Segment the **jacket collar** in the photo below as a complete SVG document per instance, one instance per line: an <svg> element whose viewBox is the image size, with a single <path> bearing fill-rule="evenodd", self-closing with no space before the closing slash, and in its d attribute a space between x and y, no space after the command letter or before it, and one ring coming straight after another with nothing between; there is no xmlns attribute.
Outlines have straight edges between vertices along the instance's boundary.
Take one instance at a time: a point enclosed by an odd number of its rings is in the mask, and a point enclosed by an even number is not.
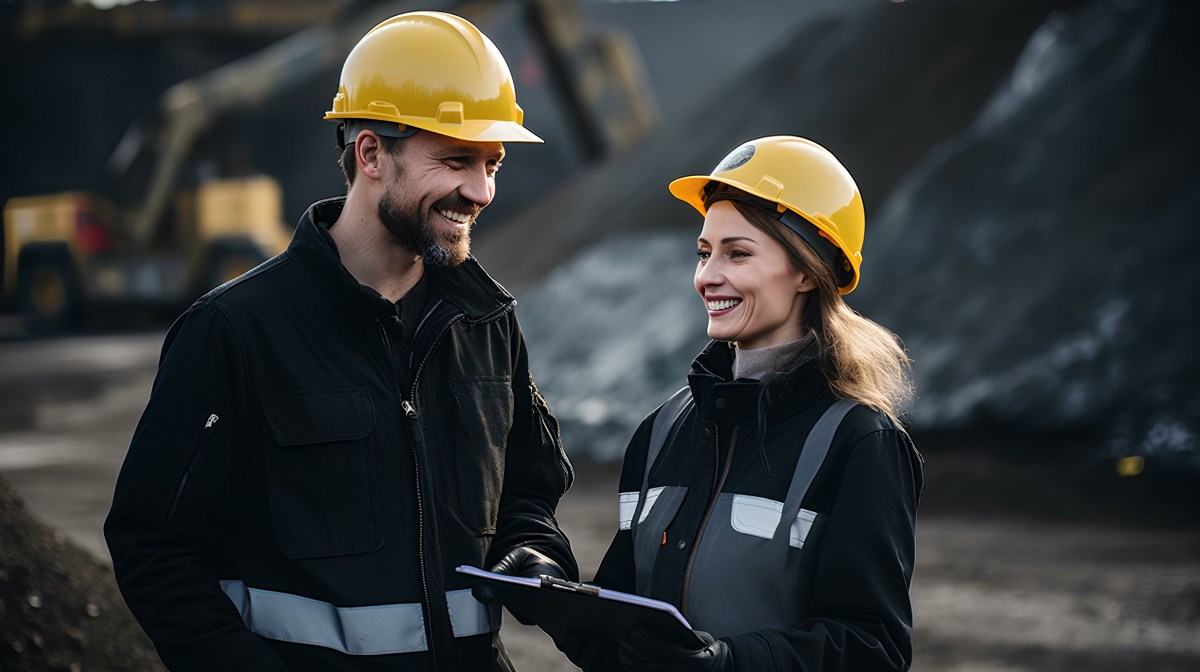
<svg viewBox="0 0 1200 672"><path fill-rule="evenodd" d="M798 413L830 393L817 358L804 359L792 367L768 376L762 380L732 379L734 355L731 344L712 340L693 362L688 381L701 416L717 422L751 423L757 421L763 412L770 418L780 418Z"/></svg>
<svg viewBox="0 0 1200 672"><path fill-rule="evenodd" d="M830 394L817 357L803 358L791 368L765 376L763 380L738 379L731 381L734 356L731 343L712 341L694 361L689 381L701 423L749 425L753 428L751 441L755 444L765 473L773 474L766 442L771 423L799 413Z"/></svg>
<svg viewBox="0 0 1200 672"><path fill-rule="evenodd" d="M313 277L318 288L334 303L354 315L370 318L384 317L393 314L393 305L374 290L359 283L346 269L341 262L338 250L328 229L338 219L345 202L344 196L315 202L300 219L288 252ZM472 323L493 319L515 307L514 297L487 274L472 256L461 264L451 268L426 268L430 291L454 306Z"/></svg>

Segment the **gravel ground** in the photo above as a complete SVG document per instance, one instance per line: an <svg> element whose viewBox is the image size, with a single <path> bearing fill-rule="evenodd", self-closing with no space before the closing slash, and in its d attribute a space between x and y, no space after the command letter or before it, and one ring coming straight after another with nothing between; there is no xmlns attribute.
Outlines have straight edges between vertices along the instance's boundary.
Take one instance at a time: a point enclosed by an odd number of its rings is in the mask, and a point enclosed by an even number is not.
<svg viewBox="0 0 1200 672"><path fill-rule="evenodd" d="M967 515L938 511L920 515L917 566L912 589L915 614L916 655L913 670L920 672L979 672L1116 671L1195 672L1200 664L1200 535L1195 530L1067 520L1038 520L1025 516ZM616 516L616 474L612 465L579 464L581 481L564 499L559 508L560 521L571 538L585 578L592 576L612 535ZM574 669L539 630L505 619L505 646L524 672L542 672ZM930 465L926 473L937 479L940 470Z"/></svg>
<svg viewBox="0 0 1200 672"><path fill-rule="evenodd" d="M1187 511L1146 505L1148 488L1124 494L1099 487L1108 481L1060 480L1067 492L1050 489L1046 464L997 459L994 449L928 447L926 496L919 521L917 570L912 589L916 615L916 670L928 672L1044 672L1054 670L1194 672L1200 664L1200 532ZM0 472L37 514L107 564L99 531L125 444L148 393L161 334L0 344ZM579 481L559 506L560 521L573 542L585 578L591 578L611 537L616 519L616 465L578 460ZM544 672L573 669L540 631L505 618L506 647L523 672ZM1010 506L1000 493L1019 494L1022 506Z"/></svg>

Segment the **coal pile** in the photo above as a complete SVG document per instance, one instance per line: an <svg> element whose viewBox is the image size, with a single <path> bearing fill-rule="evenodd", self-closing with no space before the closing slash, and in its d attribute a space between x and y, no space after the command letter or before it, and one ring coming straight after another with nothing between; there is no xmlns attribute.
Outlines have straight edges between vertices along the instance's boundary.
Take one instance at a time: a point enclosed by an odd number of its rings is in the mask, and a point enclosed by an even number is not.
<svg viewBox="0 0 1200 672"><path fill-rule="evenodd" d="M940 145L905 177L874 221L858 307L906 337L923 390L915 419L923 426L1057 432L1088 437L1096 458L1131 456L1200 469L1200 350L1200 316L1194 308L1200 292L1200 271L1191 257L1197 243L1195 223L1200 217L1200 168L1194 158L1200 147L1200 94L1191 83L1200 52L1185 27L1200 19L1200 7L1184 2L1099 2L1079 11L1053 15L1031 38L1011 76L968 130Z"/></svg>
<svg viewBox="0 0 1200 672"><path fill-rule="evenodd" d="M1200 355L1195 350L1200 273L1189 259L1200 202L1197 184L1197 94L1188 82L1200 58L1185 32L1200 9L1185 3L1103 1L1037 9L1028 4L958 3L884 7L803 26L786 46L724 87L688 122L664 127L646 146L596 168L531 208L480 245L479 255L499 279L519 291L539 382L562 416L569 450L603 459L618 456L637 421L682 383L690 359L703 340L703 314L690 288L691 240L700 225L695 213L669 196L664 185L678 175L706 171L741 139L774 132L809 136L832 148L857 177L867 203L868 227L862 285L849 299L852 306L902 335L914 361L920 397L910 418L921 436L976 437L1020 454L1055 449L1113 476L1119 458L1143 458L1146 470L1200 469Z"/></svg>
<svg viewBox="0 0 1200 672"><path fill-rule="evenodd" d="M163 669L152 646L133 619L119 593L110 567L66 538L66 534L49 527L28 510L22 500L0 478L0 670L19 672L159 672Z"/></svg>

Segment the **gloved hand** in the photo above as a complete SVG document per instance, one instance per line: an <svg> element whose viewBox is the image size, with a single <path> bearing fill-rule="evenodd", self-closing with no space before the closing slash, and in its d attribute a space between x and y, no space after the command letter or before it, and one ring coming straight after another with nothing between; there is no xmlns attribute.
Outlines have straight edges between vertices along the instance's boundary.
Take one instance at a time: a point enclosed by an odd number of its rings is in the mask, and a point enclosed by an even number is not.
<svg viewBox="0 0 1200 672"><path fill-rule="evenodd" d="M628 670L636 670L640 672L733 672L733 658L730 648L725 642L715 639L705 631L694 631L701 643L674 641L653 630L638 628L629 632L621 641L618 654L621 664Z"/></svg>
<svg viewBox="0 0 1200 672"><path fill-rule="evenodd" d="M537 550L527 547L518 547L511 550L489 570L495 573L528 578L535 578L544 574L561 579L567 578L560 566L552 559ZM488 586L478 586L471 589L475 599L486 604L496 604L500 601L498 595ZM532 621L527 619L509 607L509 612L525 625L535 625Z"/></svg>
<svg viewBox="0 0 1200 672"><path fill-rule="evenodd" d="M559 579L567 579L566 575L555 561L541 552L529 547L522 546L513 549L491 568L491 572L515 576L533 578L546 574Z"/></svg>

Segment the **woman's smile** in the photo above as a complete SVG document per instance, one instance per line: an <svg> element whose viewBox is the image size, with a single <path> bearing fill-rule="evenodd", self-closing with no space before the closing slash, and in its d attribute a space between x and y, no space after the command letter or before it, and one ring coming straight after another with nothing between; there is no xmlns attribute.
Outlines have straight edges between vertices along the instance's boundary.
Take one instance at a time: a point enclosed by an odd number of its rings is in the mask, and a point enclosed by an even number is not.
<svg viewBox="0 0 1200 672"><path fill-rule="evenodd" d="M727 315L742 303L742 299L736 298L710 297L706 296L705 299L710 317L717 317Z"/></svg>

